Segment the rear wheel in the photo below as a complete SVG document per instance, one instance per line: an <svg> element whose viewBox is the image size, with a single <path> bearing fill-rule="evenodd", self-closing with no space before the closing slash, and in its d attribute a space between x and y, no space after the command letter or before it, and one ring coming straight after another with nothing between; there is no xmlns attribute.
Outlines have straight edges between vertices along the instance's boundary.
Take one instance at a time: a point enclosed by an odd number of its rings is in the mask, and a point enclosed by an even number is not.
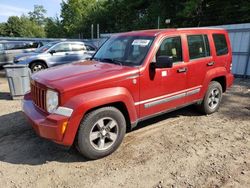
<svg viewBox="0 0 250 188"><path fill-rule="evenodd" d="M30 69L31 67L31 72L33 73L43 70L47 68L46 64L42 62L35 62L31 64Z"/></svg>
<svg viewBox="0 0 250 188"><path fill-rule="evenodd" d="M204 114L211 114L217 111L219 108L221 102L222 96L222 87L220 83L216 81L211 81L213 82L210 82L208 89L204 98L202 102L198 107Z"/></svg>
<svg viewBox="0 0 250 188"><path fill-rule="evenodd" d="M124 117L122 113L117 109L113 107L104 107L93 111L87 114L81 123L79 129L76 142L77 148L81 154L87 158L92 159L96 159L101 158L110 154L118 148L122 141L124 137L126 130L126 122Z"/></svg>

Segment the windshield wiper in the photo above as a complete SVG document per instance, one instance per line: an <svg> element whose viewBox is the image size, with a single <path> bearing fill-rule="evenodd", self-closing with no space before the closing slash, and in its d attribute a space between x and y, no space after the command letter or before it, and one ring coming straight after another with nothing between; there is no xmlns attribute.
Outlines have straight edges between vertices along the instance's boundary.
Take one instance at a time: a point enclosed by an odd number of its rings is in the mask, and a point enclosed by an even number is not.
<svg viewBox="0 0 250 188"><path fill-rule="evenodd" d="M102 61L110 63L117 64L121 66L123 65L122 62L122 61L116 59L106 58L98 58L100 59L96 58L92 58L95 59L99 61Z"/></svg>
<svg viewBox="0 0 250 188"><path fill-rule="evenodd" d="M125 65L126 66L135 66L135 63L131 61L126 60L124 61L118 59L106 58L98 58L92 57L91 60L101 61L109 63L117 64L121 66Z"/></svg>

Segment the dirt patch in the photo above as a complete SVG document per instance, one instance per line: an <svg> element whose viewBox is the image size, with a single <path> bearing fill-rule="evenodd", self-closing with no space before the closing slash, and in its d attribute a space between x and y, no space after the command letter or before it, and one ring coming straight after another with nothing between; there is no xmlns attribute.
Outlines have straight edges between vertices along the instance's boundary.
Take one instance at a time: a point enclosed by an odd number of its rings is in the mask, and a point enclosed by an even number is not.
<svg viewBox="0 0 250 188"><path fill-rule="evenodd" d="M113 154L105 158L94 161L89 161L80 156L75 149L66 150L50 142L37 137L24 117L21 111L21 100L10 100L6 78L0 77L0 184L6 187L127 187L242 187L250 187L250 80L236 80L234 85L223 97L223 102L218 113L207 116L200 115L192 106L140 123L139 128L127 134L120 148Z"/></svg>

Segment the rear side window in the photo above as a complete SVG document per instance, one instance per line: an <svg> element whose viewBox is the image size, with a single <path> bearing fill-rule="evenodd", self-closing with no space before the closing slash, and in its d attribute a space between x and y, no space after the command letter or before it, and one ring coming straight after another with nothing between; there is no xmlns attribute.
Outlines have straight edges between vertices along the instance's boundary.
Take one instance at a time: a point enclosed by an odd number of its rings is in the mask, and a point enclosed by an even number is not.
<svg viewBox="0 0 250 188"><path fill-rule="evenodd" d="M38 43L36 42L24 42L24 44L23 49L27 49L36 48L38 47Z"/></svg>
<svg viewBox="0 0 250 188"><path fill-rule="evenodd" d="M86 50L86 48L84 44L73 43L71 44L72 50L73 51L82 51Z"/></svg>
<svg viewBox="0 0 250 188"><path fill-rule="evenodd" d="M190 35L188 36L187 37L188 42L189 54L190 60L200 58L206 57L210 56L210 51L208 39L207 35Z"/></svg>
<svg viewBox="0 0 250 188"><path fill-rule="evenodd" d="M69 44L67 43L62 43L57 45L52 49L55 50L57 52L66 52L71 51L70 48Z"/></svg>
<svg viewBox="0 0 250 188"><path fill-rule="evenodd" d="M25 46L23 42L10 42L12 43L7 43L6 46L6 50L11 50L24 49L24 45Z"/></svg>
<svg viewBox="0 0 250 188"><path fill-rule="evenodd" d="M226 39L224 34L213 34L213 38L215 45L217 57L218 56L224 55L228 53L228 49Z"/></svg>
<svg viewBox="0 0 250 188"><path fill-rule="evenodd" d="M168 56L172 57L174 62L181 62L182 60L182 48L181 39L179 36L177 37L166 38L165 41L164 39L158 50L156 56Z"/></svg>

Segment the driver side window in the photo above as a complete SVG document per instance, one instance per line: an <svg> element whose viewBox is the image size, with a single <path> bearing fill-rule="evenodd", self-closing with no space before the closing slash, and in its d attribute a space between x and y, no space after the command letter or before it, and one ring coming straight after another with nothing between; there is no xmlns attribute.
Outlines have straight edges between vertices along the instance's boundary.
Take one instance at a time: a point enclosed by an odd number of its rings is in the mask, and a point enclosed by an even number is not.
<svg viewBox="0 0 250 188"><path fill-rule="evenodd" d="M168 56L173 58L173 62L176 63L181 62L183 61L182 52L181 37L177 36L179 37L172 37L164 39L159 48L156 54L156 59L160 56Z"/></svg>

